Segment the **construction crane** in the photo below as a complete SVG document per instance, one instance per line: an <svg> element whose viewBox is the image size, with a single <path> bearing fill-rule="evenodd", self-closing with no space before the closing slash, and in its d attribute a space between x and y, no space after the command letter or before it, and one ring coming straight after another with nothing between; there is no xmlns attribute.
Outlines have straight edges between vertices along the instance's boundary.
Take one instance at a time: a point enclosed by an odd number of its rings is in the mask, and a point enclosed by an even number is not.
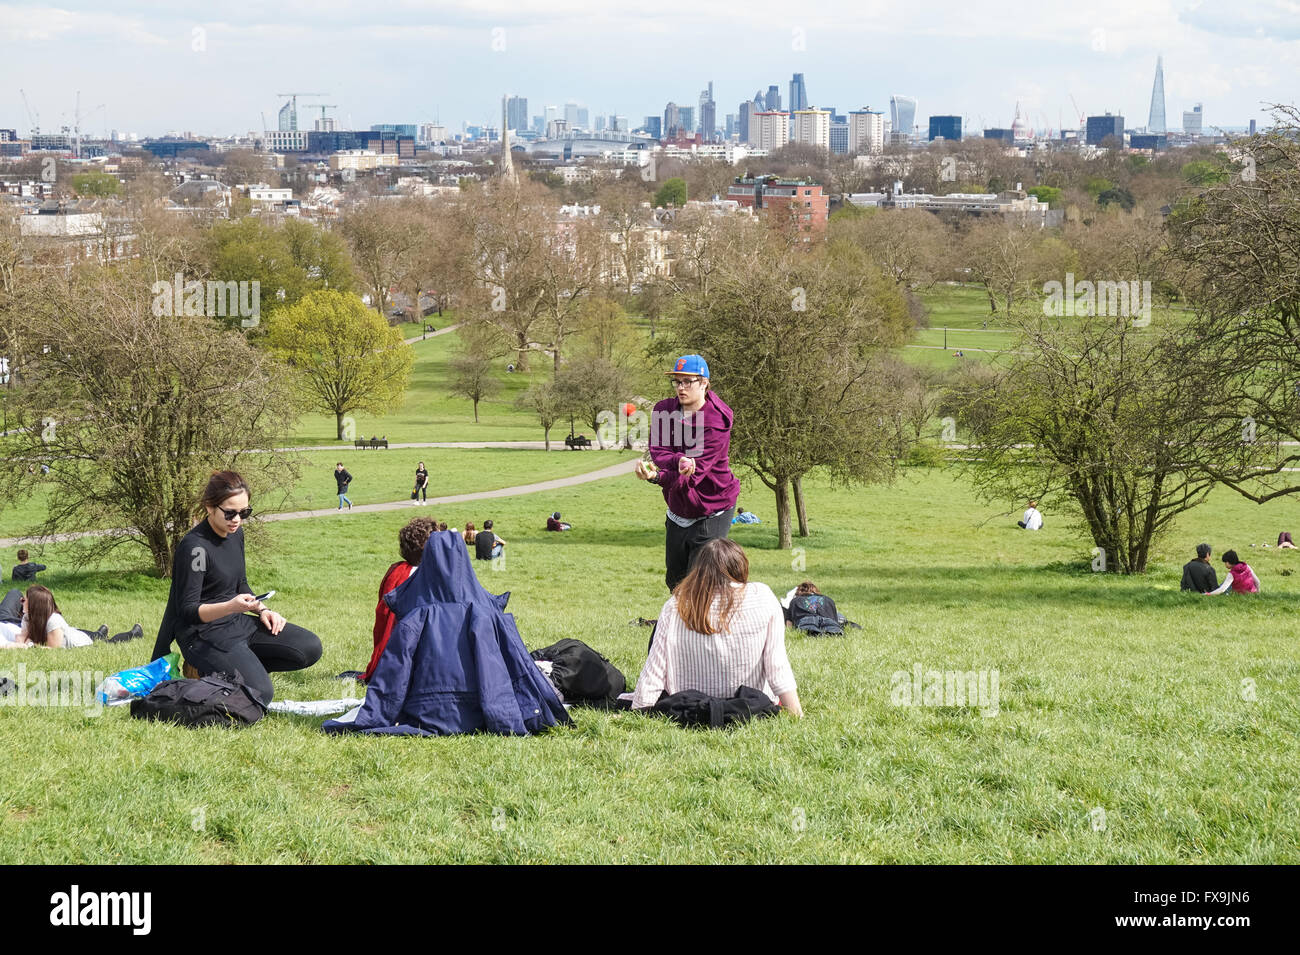
<svg viewBox="0 0 1300 955"><path fill-rule="evenodd" d="M330 94L323 92L297 92L295 93L286 93L276 94L277 96L290 98L292 103L291 111L292 121L293 128L297 129L297 96L325 96Z"/></svg>
<svg viewBox="0 0 1300 955"><path fill-rule="evenodd" d="M1086 115L1079 108L1071 92L1070 97L1076 113L1079 117L1079 129L1082 131L1086 126Z"/></svg>
<svg viewBox="0 0 1300 955"><path fill-rule="evenodd" d="M321 124L323 128L326 124L325 121L327 120L326 109L333 108L339 108L338 104L303 103L305 108L314 108L319 107L321 110Z"/></svg>
<svg viewBox="0 0 1300 955"><path fill-rule="evenodd" d="M22 97L29 116L32 137L39 135L39 115L32 109L24 91L20 87L20 94Z"/></svg>

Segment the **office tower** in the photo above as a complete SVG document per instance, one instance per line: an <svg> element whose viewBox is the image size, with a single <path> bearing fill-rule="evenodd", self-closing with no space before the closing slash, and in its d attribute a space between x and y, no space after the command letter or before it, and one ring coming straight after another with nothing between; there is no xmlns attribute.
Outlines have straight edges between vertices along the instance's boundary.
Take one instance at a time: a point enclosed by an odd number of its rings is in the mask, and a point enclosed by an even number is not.
<svg viewBox="0 0 1300 955"><path fill-rule="evenodd" d="M647 116L645 119L644 128L654 139L658 140L663 138L663 133L661 125L662 118L658 116Z"/></svg>
<svg viewBox="0 0 1300 955"><path fill-rule="evenodd" d="M559 106L547 105L544 111L544 120L547 125L552 121L563 118Z"/></svg>
<svg viewBox="0 0 1300 955"><path fill-rule="evenodd" d="M544 133L546 120L544 116L539 115L532 118L532 128L534 132L540 133Z"/></svg>
<svg viewBox="0 0 1300 955"><path fill-rule="evenodd" d="M681 106L679 110L680 123L682 132L688 135L694 132L696 128L695 121L695 107Z"/></svg>
<svg viewBox="0 0 1300 955"><path fill-rule="evenodd" d="M890 98L891 128L894 137L904 143L910 141L914 131L917 101L914 97L895 94Z"/></svg>
<svg viewBox="0 0 1300 955"><path fill-rule="evenodd" d="M804 109L791 112L792 124L790 134L790 141L816 146L822 149L830 150L830 111L815 109Z"/></svg>
<svg viewBox="0 0 1300 955"><path fill-rule="evenodd" d="M1085 142L1090 145L1101 145L1107 138L1114 137L1119 140L1119 144L1123 145L1124 127L1124 117L1107 113L1103 116L1090 116L1086 118L1085 135Z"/></svg>
<svg viewBox="0 0 1300 955"><path fill-rule="evenodd" d="M615 115L611 117L610 131L615 132L621 132L625 133L629 132L629 122L627 116Z"/></svg>
<svg viewBox="0 0 1300 955"><path fill-rule="evenodd" d="M607 116L604 114L597 114L594 128L596 132L601 132L607 130Z"/></svg>
<svg viewBox="0 0 1300 955"><path fill-rule="evenodd" d="M830 152L834 155L847 155L849 151L849 127L847 123L838 123L832 122L829 127L829 134Z"/></svg>
<svg viewBox="0 0 1300 955"><path fill-rule="evenodd" d="M807 109L808 104L803 73L793 73L789 86L789 108L791 112Z"/></svg>
<svg viewBox="0 0 1300 955"><path fill-rule="evenodd" d="M713 97L713 82L709 81L707 88L700 93L699 104L700 133L704 142L712 142L716 137L716 107Z"/></svg>
<svg viewBox="0 0 1300 955"><path fill-rule="evenodd" d="M292 131L297 129L297 118L293 100L290 100L285 103L278 112L278 129L281 131Z"/></svg>
<svg viewBox="0 0 1300 955"><path fill-rule="evenodd" d="M577 111L577 126L584 129L590 129L590 113L588 107L579 107Z"/></svg>
<svg viewBox="0 0 1300 955"><path fill-rule="evenodd" d="M777 111L781 109L781 99L778 87L777 85L770 85L764 100L764 106L767 111Z"/></svg>
<svg viewBox="0 0 1300 955"><path fill-rule="evenodd" d="M680 109L675 103L670 101L666 107L663 116L662 134L664 138L674 138L679 134L681 127L681 120Z"/></svg>
<svg viewBox="0 0 1300 955"><path fill-rule="evenodd" d="M1162 56L1158 56L1156 70L1153 84L1148 123L1147 133L1162 134L1166 132L1166 124L1165 101Z"/></svg>
<svg viewBox="0 0 1300 955"><path fill-rule="evenodd" d="M571 129L576 128L579 124L579 105L574 102L569 102L564 105L563 112L563 118Z"/></svg>
<svg viewBox="0 0 1300 955"><path fill-rule="evenodd" d="M847 127L848 131L847 152L855 154L872 154L881 152L885 143L884 116L883 111L874 111L865 107L859 110L849 111Z"/></svg>
<svg viewBox="0 0 1300 955"><path fill-rule="evenodd" d="M519 131L528 129L528 110L526 97L510 96L507 100L507 117L509 128Z"/></svg>
<svg viewBox="0 0 1300 955"><path fill-rule="evenodd" d="M1183 128L1185 133L1189 136L1198 137L1202 135L1203 123L1202 104L1198 103L1192 110L1183 112Z"/></svg>
<svg viewBox="0 0 1300 955"><path fill-rule="evenodd" d="M939 138L951 141L960 141L962 137L962 117L953 115L931 116L929 120L929 141Z"/></svg>
<svg viewBox="0 0 1300 955"><path fill-rule="evenodd" d="M1253 136L1256 135L1256 120L1252 118L1249 122L1249 135ZM116 135L113 137L116 138Z"/></svg>
<svg viewBox="0 0 1300 955"><path fill-rule="evenodd" d="M726 114L724 128L725 139L730 141L737 131L737 114Z"/></svg>

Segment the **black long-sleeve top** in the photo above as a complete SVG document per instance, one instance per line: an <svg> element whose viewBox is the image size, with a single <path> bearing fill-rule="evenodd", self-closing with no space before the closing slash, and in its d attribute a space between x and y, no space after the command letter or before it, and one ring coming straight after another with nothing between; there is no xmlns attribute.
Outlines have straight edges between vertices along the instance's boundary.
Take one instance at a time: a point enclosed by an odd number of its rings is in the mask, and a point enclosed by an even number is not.
<svg viewBox="0 0 1300 955"><path fill-rule="evenodd" d="M156 659L167 654L175 640L190 631L229 624L230 620L245 615L236 615L205 623L199 618L198 609L201 604L222 603L241 593L252 593L246 577L243 527L223 538L215 532L206 518L188 533L178 545L174 555L172 578L167 607L162 620L152 659Z"/></svg>

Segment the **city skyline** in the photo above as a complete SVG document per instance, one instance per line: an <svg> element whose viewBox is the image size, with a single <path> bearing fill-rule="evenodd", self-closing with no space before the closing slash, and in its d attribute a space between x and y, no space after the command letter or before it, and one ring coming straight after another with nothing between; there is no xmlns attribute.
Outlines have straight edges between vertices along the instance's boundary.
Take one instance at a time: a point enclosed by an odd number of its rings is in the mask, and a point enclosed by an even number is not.
<svg viewBox="0 0 1300 955"><path fill-rule="evenodd" d="M276 9L277 23L258 22L263 8L241 0L212 4L182 0L161 13L142 0L114 3L114 13L74 0L58 8L31 2L0 4L9 83L0 84L0 126L31 130L21 87L46 133L72 123L77 90L81 91L82 135L99 137L108 129L148 136L187 130L203 136L238 135L276 124L284 89L327 89L337 127L363 129L382 123L500 124L500 90L529 99L529 120L547 105L584 104L591 115L627 115L634 127L672 102L694 106L711 81L718 127L758 88L788 92L794 74L804 74L809 106L889 111L889 96L900 91L918 99L917 125L932 115L962 115L967 130L1010 126L1018 100L1030 128L1078 128L1077 114L1123 113L1138 128L1149 112L1155 58L1163 55L1165 99L1175 116L1203 102L1207 129L1269 123L1266 103L1295 102L1300 63L1300 26L1283 0L1246 0L1224 14L1193 0L1103 0L1087 13L1065 4L1034 9L1010 23L981 0L939 16L940 5L928 2L820 3L792 15L773 4L753 7L771 17L729 18L669 0L655 12L609 11L581 1L487 5L414 0L391 12L351 3L290 1ZM873 44L867 72L855 47L866 35Z"/></svg>

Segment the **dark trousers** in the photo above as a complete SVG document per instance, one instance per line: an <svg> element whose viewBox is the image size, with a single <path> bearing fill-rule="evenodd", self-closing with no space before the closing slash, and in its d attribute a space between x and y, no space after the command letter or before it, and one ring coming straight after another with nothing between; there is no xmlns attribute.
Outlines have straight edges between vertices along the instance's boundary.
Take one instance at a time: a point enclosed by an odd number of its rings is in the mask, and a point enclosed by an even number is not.
<svg viewBox="0 0 1300 955"><path fill-rule="evenodd" d="M716 516L698 521L688 527L683 527L665 517L666 537L665 543L666 577L667 588L672 591L688 572L694 555L707 541L728 536L735 508L731 508Z"/></svg>
<svg viewBox="0 0 1300 955"><path fill-rule="evenodd" d="M183 634L177 641L185 661L192 665L203 675L218 673L236 675L266 703L271 702L274 693L268 671L290 671L304 669L316 663L322 655L322 644L314 633L292 623L286 623L279 635L273 635L259 620L243 615L253 626L240 621L234 626Z"/></svg>

